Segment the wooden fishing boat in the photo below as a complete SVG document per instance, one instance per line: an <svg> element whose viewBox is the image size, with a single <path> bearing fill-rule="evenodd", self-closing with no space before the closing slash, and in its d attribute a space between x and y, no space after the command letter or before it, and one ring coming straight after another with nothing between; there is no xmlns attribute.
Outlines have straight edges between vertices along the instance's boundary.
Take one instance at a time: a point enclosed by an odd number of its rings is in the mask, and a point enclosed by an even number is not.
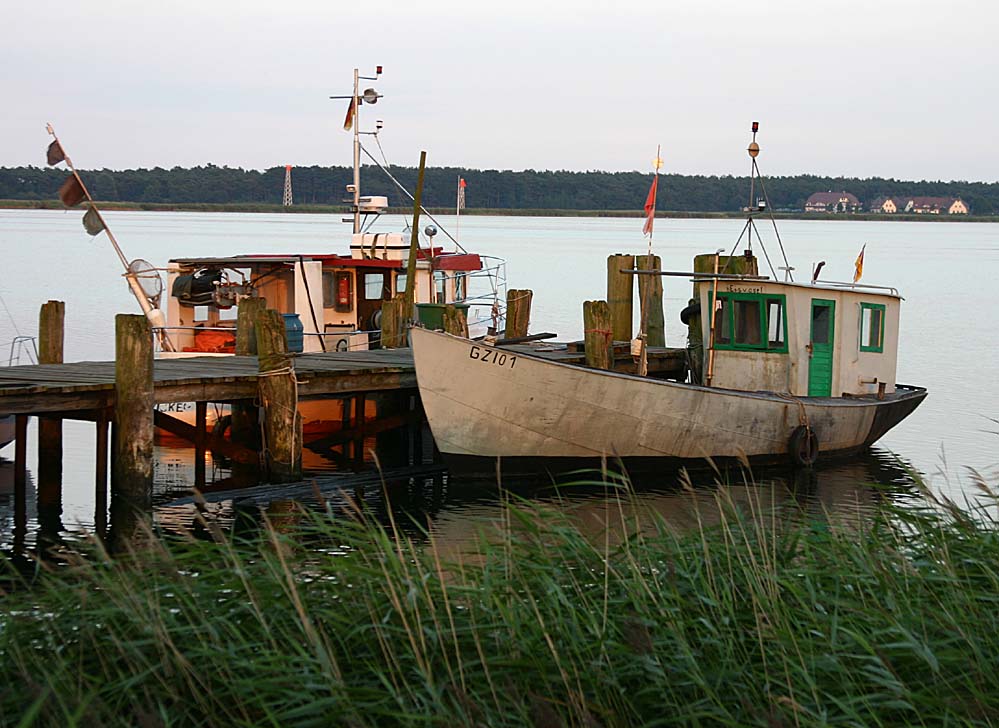
<svg viewBox="0 0 999 728"><path fill-rule="evenodd" d="M705 459L789 459L799 465L811 465L817 458L853 454L869 447L922 403L926 389L895 383L901 298L897 289L861 284L862 256L853 283L819 282L817 269L810 283L793 282L789 265L784 266L786 280L758 275L751 248L742 256L697 256L691 273L633 269L629 274L690 277L694 284L694 300L680 315L691 327L688 348L690 370L681 382L562 363L515 350L417 328L410 330L418 382L423 405L438 448L454 467L495 473L497 459L502 470L563 470L620 458L630 470ZM750 152L756 182L756 122ZM750 247L755 230L751 212L745 229ZM654 183L650 197L648 235L654 210ZM726 272L741 266L743 273Z"/></svg>

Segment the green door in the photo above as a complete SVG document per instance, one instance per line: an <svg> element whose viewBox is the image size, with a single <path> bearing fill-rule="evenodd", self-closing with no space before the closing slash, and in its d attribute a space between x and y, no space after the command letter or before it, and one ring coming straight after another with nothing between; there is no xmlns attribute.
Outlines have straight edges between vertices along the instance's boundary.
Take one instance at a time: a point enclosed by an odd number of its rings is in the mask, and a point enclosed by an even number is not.
<svg viewBox="0 0 999 728"><path fill-rule="evenodd" d="M810 334L810 356L809 363L808 396L831 396L832 387L835 305L833 300L812 299Z"/></svg>

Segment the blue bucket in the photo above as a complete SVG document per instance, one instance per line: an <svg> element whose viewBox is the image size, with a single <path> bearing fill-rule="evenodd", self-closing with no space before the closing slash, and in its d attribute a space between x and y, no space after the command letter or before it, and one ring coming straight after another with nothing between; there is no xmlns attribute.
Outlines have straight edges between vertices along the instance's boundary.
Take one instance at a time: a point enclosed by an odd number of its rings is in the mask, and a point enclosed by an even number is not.
<svg viewBox="0 0 999 728"><path fill-rule="evenodd" d="M286 313L282 315L284 319L287 337L288 346L289 352L301 353L304 349L304 328L298 313Z"/></svg>

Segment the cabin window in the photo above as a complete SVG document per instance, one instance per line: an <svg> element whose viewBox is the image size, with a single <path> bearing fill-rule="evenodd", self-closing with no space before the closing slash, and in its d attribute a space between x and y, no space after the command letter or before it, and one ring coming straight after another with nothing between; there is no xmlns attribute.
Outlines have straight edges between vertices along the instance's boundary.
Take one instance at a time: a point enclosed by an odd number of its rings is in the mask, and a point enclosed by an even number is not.
<svg viewBox="0 0 999 728"><path fill-rule="evenodd" d="M812 306L811 339L813 344L829 344L829 337L831 328L829 319L832 311L832 306Z"/></svg>
<svg viewBox="0 0 999 728"><path fill-rule="evenodd" d="M323 291L323 308L332 308L339 312L349 312L353 310L352 289L352 275L350 271L330 271L322 273Z"/></svg>
<svg viewBox="0 0 999 728"><path fill-rule="evenodd" d="M860 347L860 351L882 353L884 348L884 335L886 306L879 304L861 303Z"/></svg>
<svg viewBox="0 0 999 728"><path fill-rule="evenodd" d="M784 295L735 293L719 292L717 296L715 324L715 346L720 349L737 350L751 350L778 353L787 353L787 342L786 299Z"/></svg>
<svg viewBox="0 0 999 728"><path fill-rule="evenodd" d="M198 323L209 322L209 306L193 306L194 314L194 321Z"/></svg>
<svg viewBox="0 0 999 728"><path fill-rule="evenodd" d="M455 284L455 301L463 301L466 297L466 281L467 273L456 273L454 278Z"/></svg>
<svg viewBox="0 0 999 728"><path fill-rule="evenodd" d="M399 273L396 278L396 293L405 293L407 280L407 273Z"/></svg>
<svg viewBox="0 0 999 728"><path fill-rule="evenodd" d="M364 274L364 294L365 300L379 300L383 298L385 283L385 273L368 273Z"/></svg>
<svg viewBox="0 0 999 728"><path fill-rule="evenodd" d="M433 271L435 295L434 303L446 303L446 274L441 271Z"/></svg>

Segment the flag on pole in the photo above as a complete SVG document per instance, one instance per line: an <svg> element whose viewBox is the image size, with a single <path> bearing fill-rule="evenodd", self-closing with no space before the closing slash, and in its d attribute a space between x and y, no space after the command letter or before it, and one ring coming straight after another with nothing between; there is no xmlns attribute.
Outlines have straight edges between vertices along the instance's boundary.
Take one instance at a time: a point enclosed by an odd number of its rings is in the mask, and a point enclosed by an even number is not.
<svg viewBox="0 0 999 728"><path fill-rule="evenodd" d="M350 101L343 126L344 131L350 131L353 126L357 101L356 97Z"/></svg>
<svg viewBox="0 0 999 728"><path fill-rule="evenodd" d="M82 220L83 225L87 233L92 236L96 236L106 228L101 217L95 206L91 204L84 216Z"/></svg>
<svg viewBox="0 0 999 728"><path fill-rule="evenodd" d="M66 207L74 207L85 199L86 195L83 188L75 174L70 174L59 189L59 198Z"/></svg>
<svg viewBox="0 0 999 728"><path fill-rule="evenodd" d="M466 182L463 178L459 177L458 189L457 198L457 209L465 209L465 194Z"/></svg>
<svg viewBox="0 0 999 728"><path fill-rule="evenodd" d="M658 175L654 178L644 206L644 210L646 214L646 220L643 229L643 234L647 235L651 235L653 228L653 224L655 211Z"/></svg>
<svg viewBox="0 0 999 728"><path fill-rule="evenodd" d="M57 140L53 140L49 146L46 153L46 161L49 166L53 166L66 159L65 154L60 144Z"/></svg>
<svg viewBox="0 0 999 728"><path fill-rule="evenodd" d="M864 255L866 245L865 243L855 262L855 271L853 279L853 283L857 283L861 278L863 273Z"/></svg>

